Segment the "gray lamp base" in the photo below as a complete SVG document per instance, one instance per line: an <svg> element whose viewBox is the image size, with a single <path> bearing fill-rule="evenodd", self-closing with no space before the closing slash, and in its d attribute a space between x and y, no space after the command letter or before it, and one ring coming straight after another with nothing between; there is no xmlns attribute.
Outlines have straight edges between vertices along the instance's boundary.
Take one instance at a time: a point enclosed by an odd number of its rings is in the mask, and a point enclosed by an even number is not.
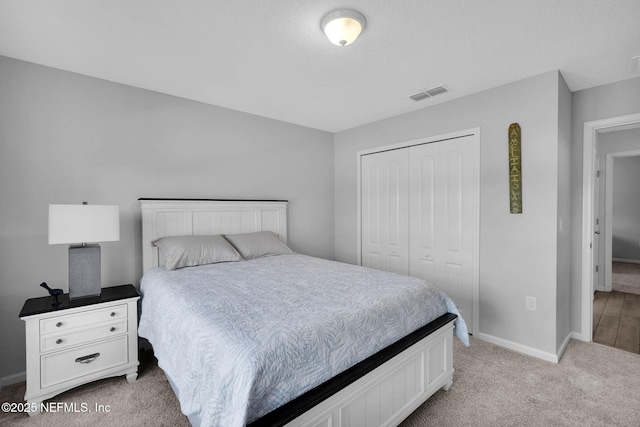
<svg viewBox="0 0 640 427"><path fill-rule="evenodd" d="M69 298L73 299L97 296L101 295L101 254L99 245L87 245L83 246L69 246Z"/></svg>

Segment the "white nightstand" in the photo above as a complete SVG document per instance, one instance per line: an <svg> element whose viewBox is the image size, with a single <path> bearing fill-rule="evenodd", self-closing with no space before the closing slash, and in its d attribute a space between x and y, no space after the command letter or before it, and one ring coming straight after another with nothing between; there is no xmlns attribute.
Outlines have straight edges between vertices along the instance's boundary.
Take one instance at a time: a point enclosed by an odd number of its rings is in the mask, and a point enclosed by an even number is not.
<svg viewBox="0 0 640 427"><path fill-rule="evenodd" d="M26 389L25 400L30 404L30 416L40 412L41 402L76 386L107 377L126 375L128 382L136 381L138 365L137 304L140 296L132 284L103 288L100 296L69 301L68 294L61 295L57 306L53 305L54 297L33 298L26 301L20 315L26 326Z"/></svg>

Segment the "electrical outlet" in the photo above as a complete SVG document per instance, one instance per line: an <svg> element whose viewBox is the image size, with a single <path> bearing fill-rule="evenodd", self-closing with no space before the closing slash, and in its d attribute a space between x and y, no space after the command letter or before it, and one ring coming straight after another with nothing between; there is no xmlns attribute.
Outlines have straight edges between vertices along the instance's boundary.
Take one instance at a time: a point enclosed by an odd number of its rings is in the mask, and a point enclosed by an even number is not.
<svg viewBox="0 0 640 427"><path fill-rule="evenodd" d="M537 311L537 301L536 297L526 296L526 299L525 308L530 311Z"/></svg>

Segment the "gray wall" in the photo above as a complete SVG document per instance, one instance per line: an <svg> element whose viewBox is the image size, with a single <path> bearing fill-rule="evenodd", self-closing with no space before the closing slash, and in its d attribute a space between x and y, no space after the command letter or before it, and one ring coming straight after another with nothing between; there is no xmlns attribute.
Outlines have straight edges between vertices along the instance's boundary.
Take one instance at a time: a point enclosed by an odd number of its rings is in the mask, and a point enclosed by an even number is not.
<svg viewBox="0 0 640 427"><path fill-rule="evenodd" d="M559 180L566 180L569 175L558 175L559 138L567 139L568 130L566 125L560 129L559 120L569 121L568 92L558 72L549 73L420 110L338 133L335 137L335 255L338 260L353 263L357 262L357 197L356 152L361 150L480 126L480 163L480 333L497 342L513 343L549 355L556 355L556 296L558 232L558 212L567 213L568 207L558 208ZM523 215L509 214L507 130L512 122L518 122L522 129ZM525 296L537 297L538 312L525 311ZM561 297L567 299L567 291L563 289ZM562 115L558 110L562 97ZM566 162L566 151L561 158ZM563 274L563 281L569 277Z"/></svg>
<svg viewBox="0 0 640 427"><path fill-rule="evenodd" d="M584 123L591 121L640 113L640 77L609 84L572 93L572 129L571 190L571 225L572 229L571 264L571 330L582 334L582 297L584 288L581 267L581 257L583 185L583 169Z"/></svg>
<svg viewBox="0 0 640 427"><path fill-rule="evenodd" d="M18 315L25 299L44 295L38 284L43 281L67 290L67 245L47 245L47 205L55 203L117 204L121 210L121 241L102 244L103 284L137 283L141 275L141 241L139 197L226 198L289 199L289 242L293 250L320 257L333 258L333 134L48 68L0 56L0 290L0 379L25 370L24 326Z"/></svg>
<svg viewBox="0 0 640 427"><path fill-rule="evenodd" d="M290 243L294 251L356 263L356 151L474 127L481 128L480 330L484 335L553 355L567 332L566 318L570 312L570 330L580 332L582 283L580 261L582 205L582 151L584 122L640 112L640 77L570 94L560 74L553 72L336 134L332 134L0 57L0 290L0 341L0 379L24 371L24 324L16 317L26 298L44 295L37 285L42 281L67 289L67 247L47 245L47 205L53 203L118 204L121 208L121 241L103 244L103 283L137 283L141 273L139 197L270 198L290 200L289 217ZM512 122L521 123L523 135L523 215L508 214L507 126ZM524 311L524 296L538 297L538 312ZM567 125L568 115L572 117L570 133Z"/></svg>
<svg viewBox="0 0 640 427"><path fill-rule="evenodd" d="M638 243L640 239L640 189L638 185L640 181L640 157L636 157L636 162L630 160L619 158L614 159L614 178L617 182L614 187L614 191L618 190L622 192L614 201L614 215L619 217L617 222L614 218L613 243L613 257L640 261L640 247ZM605 170L607 154L636 151L640 152L640 128L601 133L598 135L596 151L600 161L599 170ZM598 181L599 185L599 211L598 215L601 220L601 230L604 237L604 226L606 214L606 174L603 173ZM603 238L598 252L599 277L598 282L602 288L605 283L605 246ZM626 224L630 222L630 227L625 226L626 230L615 232L616 223ZM635 219L635 228L632 228L632 224ZM627 172L625 165L630 167Z"/></svg>
<svg viewBox="0 0 640 427"><path fill-rule="evenodd" d="M640 262L640 156L619 158L614 160L613 197L612 257L616 259Z"/></svg>
<svg viewBox="0 0 640 427"><path fill-rule="evenodd" d="M571 228L570 224L571 218L571 184L570 180L571 156L571 108L572 98L571 93L564 79L560 76L558 100L558 190L557 194L558 216L557 268L556 311L557 315L556 322L556 352L560 351L571 331L571 319L570 315L571 305Z"/></svg>

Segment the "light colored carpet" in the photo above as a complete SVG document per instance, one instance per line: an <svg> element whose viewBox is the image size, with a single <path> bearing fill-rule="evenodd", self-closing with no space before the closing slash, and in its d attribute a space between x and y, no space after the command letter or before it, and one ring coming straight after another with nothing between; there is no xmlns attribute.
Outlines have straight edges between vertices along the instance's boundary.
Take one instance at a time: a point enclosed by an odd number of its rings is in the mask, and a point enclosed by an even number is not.
<svg viewBox="0 0 640 427"><path fill-rule="evenodd" d="M405 421L404 426L597 426L640 426L640 355L627 352L598 344L571 340L559 364L555 364L508 350L473 338L471 348L465 348L456 341L454 352L454 385L448 392L439 391L418 410Z"/></svg>
<svg viewBox="0 0 640 427"><path fill-rule="evenodd" d="M456 338L454 350L454 386L448 391L439 391L404 422L403 427L432 426L640 426L640 355L634 354L593 343L572 340L559 364L555 364L521 354L472 338L470 347L465 349ZM37 427L46 426L185 426L189 423L180 412L178 403L166 379L154 359L144 354L143 369L136 382L130 385L123 377L103 380L74 389L52 399L56 402L87 403L90 408L96 404L111 405L110 413L47 413L31 419L26 414L12 414L0 413L0 425ZM4 387L0 394L0 402L21 402L24 394L24 383Z"/></svg>
<svg viewBox="0 0 640 427"><path fill-rule="evenodd" d="M106 427L169 426L191 426L187 419L180 411L179 403L162 370L157 366L157 362L150 351L141 351L140 358L141 362L138 379L133 383L128 383L124 376L105 379L81 386L54 397L49 402L73 404L80 409L83 403L94 411L96 405L110 405L109 411L84 413L64 410L54 413L43 413L35 417L30 417L25 414L6 413L0 412L0 426L49 427ZM9 402L24 402L25 382L5 387L0 392L0 403Z"/></svg>
<svg viewBox="0 0 640 427"><path fill-rule="evenodd" d="M612 265L612 290L628 293L640 294L640 264L633 263L613 262Z"/></svg>

